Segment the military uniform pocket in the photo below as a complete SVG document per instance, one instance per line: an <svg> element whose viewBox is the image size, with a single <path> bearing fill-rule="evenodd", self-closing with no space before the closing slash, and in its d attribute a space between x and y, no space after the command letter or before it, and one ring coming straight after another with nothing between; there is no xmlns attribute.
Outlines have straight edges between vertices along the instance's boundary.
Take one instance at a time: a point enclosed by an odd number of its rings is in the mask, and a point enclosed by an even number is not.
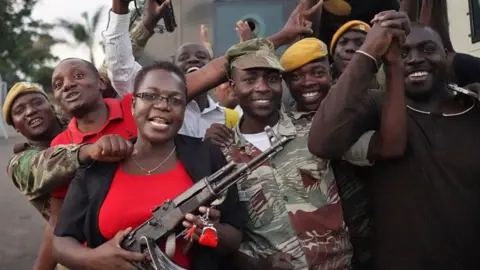
<svg viewBox="0 0 480 270"><path fill-rule="evenodd" d="M264 226L270 224L274 216L272 202L267 197L261 184L259 184L246 188L239 187L239 196L240 202L244 205L248 212L249 218L250 219L249 226L255 228L259 228Z"/></svg>

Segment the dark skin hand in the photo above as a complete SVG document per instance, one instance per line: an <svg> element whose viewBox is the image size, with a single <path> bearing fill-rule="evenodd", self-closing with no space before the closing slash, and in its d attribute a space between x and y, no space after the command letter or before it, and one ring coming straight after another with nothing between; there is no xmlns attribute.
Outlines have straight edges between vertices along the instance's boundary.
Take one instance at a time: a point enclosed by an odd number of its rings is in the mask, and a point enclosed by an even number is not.
<svg viewBox="0 0 480 270"><path fill-rule="evenodd" d="M118 269L133 270L137 268L132 265L129 261L143 261L147 259L146 255L139 253L128 251L121 248L120 244L124 238L129 234L132 228L127 229L119 232L109 241L94 249L89 252L89 255L86 259L89 269L112 269L110 270Z"/></svg>
<svg viewBox="0 0 480 270"><path fill-rule="evenodd" d="M205 138L210 138L213 144L214 144L222 148L227 146L233 142L234 135L233 130L224 125L216 123L214 123L207 129L206 133Z"/></svg>
<svg viewBox="0 0 480 270"><path fill-rule="evenodd" d="M290 15L289 19L281 31L273 35L268 38L274 45L277 48L290 43L300 36L307 36L313 33L309 19L320 7L322 5L318 4L311 8L308 8L307 0L301 0L294 11ZM227 80L225 69L227 63L225 57L218 57L210 62L199 70L186 75L188 88L187 93L187 103L200 94L214 88ZM119 14L128 14L128 3L131 1L113 0L112 12ZM163 2L162 9L166 6Z"/></svg>
<svg viewBox="0 0 480 270"><path fill-rule="evenodd" d="M75 239L68 237L54 237L54 254L62 264L72 269L113 270L133 270L138 269L129 262L136 261L143 261L148 259L144 254L128 251L121 248L120 244L132 229L128 228L119 232L109 241L94 249L92 249L85 247ZM77 251L66 260L59 251L62 249L74 249Z"/></svg>
<svg viewBox="0 0 480 270"><path fill-rule="evenodd" d="M359 137L352 136L350 130L354 124L355 114L345 110L345 107L355 107L363 98L368 91L371 84L370 75L372 80L378 68L369 57L357 53L353 57L349 64L344 71L345 76L341 76L322 103L313 119L309 135L309 140L308 147L310 152L321 158L328 159L335 159L341 157L348 149ZM408 18L405 14L393 11L377 14L376 19L382 18L382 22L378 24L375 23L367 36L365 41L360 49L378 60L387 53L394 38L401 44L405 41L406 36L410 33L410 24ZM347 113L350 122L343 125L339 124L344 118ZM331 141L342 141L343 143L332 144ZM388 25L392 27L382 27L381 24ZM325 131L325 127L329 127L330 130Z"/></svg>
<svg viewBox="0 0 480 270"><path fill-rule="evenodd" d="M368 157L371 161L375 160L398 157L403 155L405 151L407 142L406 123L406 118L404 84L404 74L398 41L394 40L386 54L384 55L383 60L387 77L387 96L384 102L382 111L380 129L373 137L369 147Z"/></svg>
<svg viewBox="0 0 480 270"><path fill-rule="evenodd" d="M126 157L134 155L134 148L133 144L129 141L118 135L107 135L102 137L93 144L88 144L84 145L80 148L79 155L79 160L81 164L88 164L94 161L113 163L118 162L126 158Z"/></svg>

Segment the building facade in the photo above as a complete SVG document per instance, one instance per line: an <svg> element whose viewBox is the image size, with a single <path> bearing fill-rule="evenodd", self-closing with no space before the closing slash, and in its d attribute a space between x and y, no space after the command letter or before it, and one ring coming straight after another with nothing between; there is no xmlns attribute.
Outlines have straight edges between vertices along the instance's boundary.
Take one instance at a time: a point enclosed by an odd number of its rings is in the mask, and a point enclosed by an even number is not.
<svg viewBox="0 0 480 270"><path fill-rule="evenodd" d="M480 0L448 0L448 12L450 27L450 35L455 51L469 54L480 57Z"/></svg>
<svg viewBox="0 0 480 270"><path fill-rule="evenodd" d="M291 0L172 0L178 25L174 33L155 34L147 45L145 57L139 61L145 63L152 60L161 60L171 59L175 49L185 42L200 42L200 27L203 23L209 30L209 36L214 48L214 52L216 56L224 54L228 47L239 41L235 31L235 24L238 20L251 19L256 22L256 35L261 36L267 36L280 30L297 1ZM458 52L468 53L480 58L480 0L447 0L450 26L450 34L454 49Z"/></svg>

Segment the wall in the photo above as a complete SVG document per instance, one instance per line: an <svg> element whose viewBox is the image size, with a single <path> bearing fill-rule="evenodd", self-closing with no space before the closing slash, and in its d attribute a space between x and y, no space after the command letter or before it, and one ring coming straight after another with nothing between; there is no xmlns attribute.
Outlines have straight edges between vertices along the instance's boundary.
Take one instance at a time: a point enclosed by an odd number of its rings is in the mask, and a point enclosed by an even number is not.
<svg viewBox="0 0 480 270"><path fill-rule="evenodd" d="M175 0L173 1L177 22L179 26L174 33L157 34L153 36L147 45L146 52L146 58L155 60L166 59L172 56L176 48L186 42L198 42L200 39L200 25L204 24L208 27L210 40L213 42L214 38L214 31L212 28L213 21L215 16L213 0ZM456 51L471 54L480 57L480 42L473 44L469 35L471 34L469 8L469 0L447 0L449 12L450 30L450 34L452 42Z"/></svg>
<svg viewBox="0 0 480 270"><path fill-rule="evenodd" d="M480 57L480 42L473 44L470 35L471 33L469 9L469 0L448 0L449 21L450 25L450 35L455 51L459 52L468 53L478 57Z"/></svg>
<svg viewBox="0 0 480 270"><path fill-rule="evenodd" d="M213 40L212 17L213 19L213 0L173 0L175 15L178 26L173 33L155 34L148 43L146 49L146 57L155 60L165 60L172 56L176 48L186 42L196 42L200 41L200 28L201 24L206 25L209 30L209 34L210 40Z"/></svg>

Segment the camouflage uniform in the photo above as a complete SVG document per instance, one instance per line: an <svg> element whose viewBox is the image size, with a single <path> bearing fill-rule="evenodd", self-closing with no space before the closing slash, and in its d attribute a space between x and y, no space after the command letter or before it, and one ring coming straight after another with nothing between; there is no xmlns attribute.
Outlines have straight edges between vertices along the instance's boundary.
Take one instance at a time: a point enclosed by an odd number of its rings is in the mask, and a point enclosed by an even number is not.
<svg viewBox="0 0 480 270"><path fill-rule="evenodd" d="M273 157L271 161L258 168L245 180L238 184L239 196L241 202L247 209L249 216L244 239L240 251L252 257L264 257L277 252L282 252L292 255L295 269L349 269L353 252L347 228L344 222L342 208L330 162L318 158L310 153L307 146L308 136L312 117L314 113L297 113L293 112L288 115L282 113L281 118L278 125L274 127L274 132L291 139L280 153ZM237 126L234 131L235 135L234 143L223 151L228 161L232 160L236 162L247 162L262 152L244 139Z"/></svg>
<svg viewBox="0 0 480 270"><path fill-rule="evenodd" d="M238 184L240 202L245 206L249 215L240 252L255 258L261 258L279 252L292 255L294 269L350 269L353 252L348 231L344 221L342 207L330 161L319 159L310 153L307 146L309 129L314 112L302 113L298 112L280 113L280 122L273 128L274 132L290 139L282 151ZM230 68L248 69L253 68L263 68L283 70L269 42L263 39L255 39L235 45L228 50L227 57ZM259 155L261 151L242 136L238 123L234 130L234 142L223 151L228 161L240 163L247 162Z"/></svg>
<svg viewBox="0 0 480 270"><path fill-rule="evenodd" d="M56 187L67 183L73 178L76 171L80 166L78 159L78 152L81 145L65 145L49 148L49 143L26 143L15 146L14 154L8 163L7 168L8 174L17 188L23 193L42 215L47 221L50 215L49 198L49 193Z"/></svg>
<svg viewBox="0 0 480 270"><path fill-rule="evenodd" d="M8 163L7 170L16 187L22 192L44 217L48 220L50 214L49 199L49 193L56 187L66 184L73 178L76 171L80 166L78 159L78 151L81 145L63 145L49 148L51 142L39 143L32 142L30 143L19 144L14 147L14 154ZM153 33L148 31L140 20L131 31L131 35L134 55L138 56L142 54L145 45ZM71 119L56 107L58 118L62 125L66 126ZM100 73L105 72L106 69L102 67Z"/></svg>

